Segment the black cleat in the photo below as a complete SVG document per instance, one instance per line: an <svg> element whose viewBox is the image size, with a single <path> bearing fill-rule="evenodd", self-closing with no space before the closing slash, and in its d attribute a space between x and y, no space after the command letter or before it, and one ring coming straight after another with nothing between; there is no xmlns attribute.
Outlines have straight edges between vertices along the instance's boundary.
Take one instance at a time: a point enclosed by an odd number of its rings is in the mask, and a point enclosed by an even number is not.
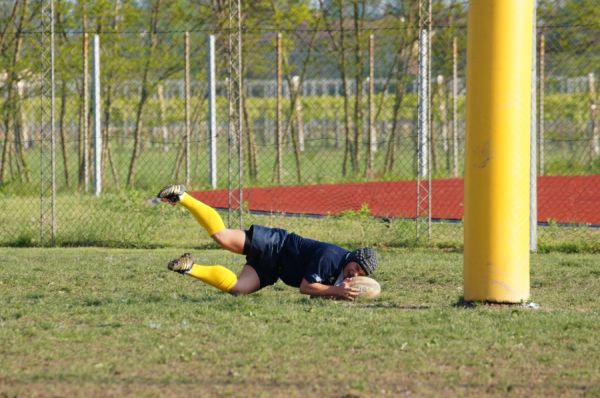
<svg viewBox="0 0 600 398"><path fill-rule="evenodd" d="M183 274L189 272L193 266L194 260L190 253L185 253L180 257L169 262L167 266L169 270Z"/></svg>
<svg viewBox="0 0 600 398"><path fill-rule="evenodd" d="M180 200L181 194L182 196L186 189L184 185L168 185L161 189L157 195L157 199L164 199L173 204L177 203Z"/></svg>

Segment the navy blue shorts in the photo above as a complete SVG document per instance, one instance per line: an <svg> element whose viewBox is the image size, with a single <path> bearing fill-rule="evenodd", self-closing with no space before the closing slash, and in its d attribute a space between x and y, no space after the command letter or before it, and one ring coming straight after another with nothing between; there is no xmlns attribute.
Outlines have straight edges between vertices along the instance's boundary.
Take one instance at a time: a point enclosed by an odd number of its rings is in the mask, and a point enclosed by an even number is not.
<svg viewBox="0 0 600 398"><path fill-rule="evenodd" d="M283 248L289 233L285 230L277 228L270 228L257 225L253 225L246 231L246 240L244 248L244 252L247 264L253 268L257 273L260 281L260 288L275 284L280 276L281 271L278 264L278 260Z"/></svg>

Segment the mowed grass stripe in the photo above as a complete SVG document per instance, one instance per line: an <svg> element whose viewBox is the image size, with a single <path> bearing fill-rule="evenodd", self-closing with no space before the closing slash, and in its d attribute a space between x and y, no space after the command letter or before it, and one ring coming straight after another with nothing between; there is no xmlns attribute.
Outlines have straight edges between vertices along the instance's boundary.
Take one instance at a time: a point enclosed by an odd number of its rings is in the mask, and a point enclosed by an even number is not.
<svg viewBox="0 0 600 398"><path fill-rule="evenodd" d="M384 292L376 301L343 302L311 299L280 283L249 297L230 297L194 280L165 270L166 261L182 253L180 249L137 250L88 248L68 249L0 249L0 395L148 396L358 396L439 395L592 396L600 394L599 356L597 326L600 322L600 276L595 255L550 253L532 256L532 300L541 306L537 311L515 306L462 305L462 254L418 249L389 249L381 251L381 268L376 276ZM205 262L226 265L238 271L244 259L220 250L190 249Z"/></svg>

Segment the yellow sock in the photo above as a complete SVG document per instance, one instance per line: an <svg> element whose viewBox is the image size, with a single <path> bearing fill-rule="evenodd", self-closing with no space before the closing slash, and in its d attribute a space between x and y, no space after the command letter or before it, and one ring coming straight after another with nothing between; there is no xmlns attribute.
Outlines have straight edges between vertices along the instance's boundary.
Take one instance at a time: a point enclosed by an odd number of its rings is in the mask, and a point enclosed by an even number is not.
<svg viewBox="0 0 600 398"><path fill-rule="evenodd" d="M226 228L220 216L216 210L191 196L185 192L181 197L179 203L188 209L199 223L205 228L210 236Z"/></svg>
<svg viewBox="0 0 600 398"><path fill-rule="evenodd" d="M194 264L191 269L187 274L196 278L224 292L230 292L237 282L237 276L230 270L220 265L215 265L211 266L205 265Z"/></svg>

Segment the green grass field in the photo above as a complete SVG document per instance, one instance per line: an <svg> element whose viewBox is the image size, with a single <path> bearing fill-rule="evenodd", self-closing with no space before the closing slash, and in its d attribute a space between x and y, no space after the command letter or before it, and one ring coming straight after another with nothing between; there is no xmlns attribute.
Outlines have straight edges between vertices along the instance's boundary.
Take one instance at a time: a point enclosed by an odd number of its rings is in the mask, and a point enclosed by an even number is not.
<svg viewBox="0 0 600 398"><path fill-rule="evenodd" d="M204 262L224 264L238 271L244 259L223 251L196 247L139 249L73 248L0 248L0 396L77 396L96 397L116 396L353 397L395 396L516 396L521 397L600 396L600 349L597 342L600 319L600 272L597 255L552 253L531 256L531 299L540 306L537 310L517 306L462 305L462 255L456 251L387 248L380 251L381 267L376 276L383 286L383 294L374 301L342 302L310 299L282 283L247 297L231 297L190 278L166 271L165 262L189 249Z"/></svg>

